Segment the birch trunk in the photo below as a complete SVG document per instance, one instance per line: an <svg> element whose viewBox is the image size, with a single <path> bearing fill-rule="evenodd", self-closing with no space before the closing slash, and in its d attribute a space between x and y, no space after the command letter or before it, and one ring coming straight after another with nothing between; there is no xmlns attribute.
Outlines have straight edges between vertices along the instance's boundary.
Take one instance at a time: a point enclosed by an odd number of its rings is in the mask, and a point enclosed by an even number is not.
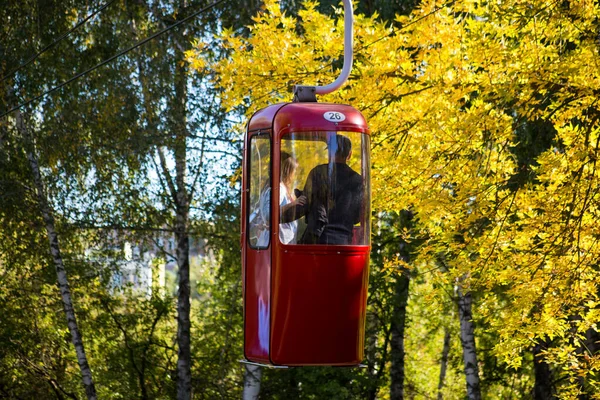
<svg viewBox="0 0 600 400"><path fill-rule="evenodd" d="M403 274L398 276L396 281L393 308L393 314L391 324L391 367L390 376L391 380L390 391L390 400L400 400L404 399L405 357L405 347L404 342L406 319L406 309L408 300L409 278Z"/></svg>
<svg viewBox="0 0 600 400"><path fill-rule="evenodd" d="M446 327L445 331L443 347L441 361L440 370L440 374L438 386L438 390L437 399L439 400L443 400L442 390L445 382L445 378L447 370L448 359L450 347L450 340L451 338L449 330Z"/></svg>
<svg viewBox="0 0 600 400"><path fill-rule="evenodd" d="M178 376L178 386L177 400L187 400L191 399L191 343L190 300L189 239L187 228L187 212L183 210L179 210L177 214L176 238L177 242L177 260L179 271L178 305L177 308L178 330L177 341L178 339L178 360L177 364Z"/></svg>
<svg viewBox="0 0 600 400"><path fill-rule="evenodd" d="M467 392L467 398L471 400L481 400L480 383L478 372L478 366L474 330L474 325L472 317L472 298L470 293L463 293L462 289L459 285L457 289L458 299L458 307L460 323L461 342L463 353L464 369L466 378Z"/></svg>
<svg viewBox="0 0 600 400"><path fill-rule="evenodd" d="M244 383L243 396L243 400L255 400L259 397L262 374L262 367L254 365L246 364L245 367Z"/></svg>
<svg viewBox="0 0 600 400"><path fill-rule="evenodd" d="M59 238L55 228L54 217L47 198L44 185L42 179L35 147L34 141L25 123L23 116L20 111L17 111L17 127L24 140L26 153L29 164L32 171L36 192L42 216L46 229L51 253L57 276L58 283L62 298L63 306L72 340L73 345L74 345L83 383L88 400L96 400L97 396L90 367L88 363L81 334L79 330L74 309L66 271L60 250Z"/></svg>
<svg viewBox="0 0 600 400"><path fill-rule="evenodd" d="M176 138L173 150L175 162L175 174L176 192L175 196L176 212L176 227L175 227L177 246L176 250L179 276L177 315L178 323L178 357L177 368L178 372L177 395L177 400L190 400L192 395L191 372L191 333L190 310L190 292L189 245L189 204L188 191L186 185L187 155L187 112L186 108L187 102L187 81L188 73L182 50L175 49L175 71L174 82L175 96L173 100L173 108L174 126L176 130ZM185 4L181 0L181 9Z"/></svg>
<svg viewBox="0 0 600 400"><path fill-rule="evenodd" d="M187 139L188 135L187 124L187 79L188 73L184 57L183 49L177 45L173 47L175 52L174 63L174 95L170 104L172 112L171 119L171 127L175 135L175 141L169 148L172 152L175 163L175 179L173 179L162 147L157 147L157 151L160 161L160 167L165 183L165 189L169 192L176 218L175 223L176 254L178 269L177 322L178 327L177 332L178 357L177 362L177 400L190 400L192 396L191 367L191 344L190 297L191 293L190 282L189 241L189 202L190 194L186 186L187 160ZM143 102L146 113L149 130L155 134L157 130L157 117L150 100L151 95L148 86L148 78L142 61L138 57L137 62L143 95ZM138 35L136 25L132 22L132 32L136 38ZM157 18L160 22L160 15L156 13ZM184 7L184 2L180 2L180 6Z"/></svg>

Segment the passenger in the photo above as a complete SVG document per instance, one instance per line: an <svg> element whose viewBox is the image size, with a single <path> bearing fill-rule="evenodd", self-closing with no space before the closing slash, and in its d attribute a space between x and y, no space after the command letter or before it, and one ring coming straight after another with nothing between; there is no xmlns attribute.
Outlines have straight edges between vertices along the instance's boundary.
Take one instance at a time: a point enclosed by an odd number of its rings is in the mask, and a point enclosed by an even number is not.
<svg viewBox="0 0 600 400"><path fill-rule="evenodd" d="M305 215L307 228L298 243L305 244L332 244L343 245L352 243L353 228L355 224L359 222L364 193L362 176L350 168L347 163L352 153L350 138L337 134L334 139L329 141L328 146L329 163L316 166L308 175L303 192L298 192L298 199L282 209L281 222L293 221Z"/></svg>
<svg viewBox="0 0 600 400"><path fill-rule="evenodd" d="M296 200L292 187L298 166L297 162L289 153L281 152L280 163L281 178L279 190L279 202L280 208L292 203ZM279 237L281 242L285 244L295 244L298 222L296 221L290 221L285 223L280 223L279 230ZM267 226L269 222L270 208L271 187L267 183L261 193L259 202L260 212ZM257 246L267 246L269 242L268 239L269 231L267 228L259 237Z"/></svg>

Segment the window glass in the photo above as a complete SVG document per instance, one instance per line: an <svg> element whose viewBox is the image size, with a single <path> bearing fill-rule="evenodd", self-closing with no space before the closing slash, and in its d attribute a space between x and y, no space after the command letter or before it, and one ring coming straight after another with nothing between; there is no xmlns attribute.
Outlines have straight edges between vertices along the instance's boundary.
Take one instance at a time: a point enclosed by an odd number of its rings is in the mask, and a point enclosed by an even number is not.
<svg viewBox="0 0 600 400"><path fill-rule="evenodd" d="M288 196L284 199L280 194L280 239L283 243L343 245L370 245L370 163L369 154L370 144L368 135L355 132L331 132L317 131L313 132L291 133L283 136L281 146L280 191ZM281 236L285 228L286 238Z"/></svg>
<svg viewBox="0 0 600 400"><path fill-rule="evenodd" d="M269 135L256 135L251 137L250 141L249 158L249 170L248 183L249 195L248 202L249 206L248 221L248 231L249 245L253 248L268 248L270 239L270 208L271 186L270 172L271 148L271 141Z"/></svg>

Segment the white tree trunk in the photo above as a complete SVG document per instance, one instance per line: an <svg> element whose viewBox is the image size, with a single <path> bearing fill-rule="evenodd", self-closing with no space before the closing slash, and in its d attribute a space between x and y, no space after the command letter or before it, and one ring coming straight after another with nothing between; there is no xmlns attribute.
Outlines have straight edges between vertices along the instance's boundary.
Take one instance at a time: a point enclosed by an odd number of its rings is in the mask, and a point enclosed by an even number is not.
<svg viewBox="0 0 600 400"><path fill-rule="evenodd" d="M246 369L244 379L243 400L254 400L258 399L260 391L261 380L262 374L262 367L256 365L244 364Z"/></svg>
<svg viewBox="0 0 600 400"><path fill-rule="evenodd" d="M175 75L174 79L175 99L172 105L176 129L177 127L176 139L172 149L175 163L175 176L176 192L174 196L174 202L176 206L176 225L177 255L179 282L177 311L178 327L178 343L179 347L177 367L178 371L177 400L191 400L192 396L191 361L191 352L190 289L189 240L189 192L186 186L187 162L187 81L188 75L183 52L176 50L175 55ZM180 0L180 9L184 9L185 1Z"/></svg>
<svg viewBox="0 0 600 400"><path fill-rule="evenodd" d="M49 242L50 249L54 264L68 326L76 352L78 362L82 376L83 383L88 400L96 400L97 396L90 368L87 359L81 335L78 328L66 272L60 250L59 239L55 227L54 217L46 195L33 140L26 126L21 113L17 110L17 127L24 140L26 153L33 175L37 197L42 215L45 224Z"/></svg>
<svg viewBox="0 0 600 400"><path fill-rule="evenodd" d="M468 400L481 400L480 383L478 372L478 366L475 342L474 327L472 316L472 298L470 293L463 294L460 284L457 288L458 302L458 307L460 322L461 341L463 352L464 369L466 377L467 393Z"/></svg>

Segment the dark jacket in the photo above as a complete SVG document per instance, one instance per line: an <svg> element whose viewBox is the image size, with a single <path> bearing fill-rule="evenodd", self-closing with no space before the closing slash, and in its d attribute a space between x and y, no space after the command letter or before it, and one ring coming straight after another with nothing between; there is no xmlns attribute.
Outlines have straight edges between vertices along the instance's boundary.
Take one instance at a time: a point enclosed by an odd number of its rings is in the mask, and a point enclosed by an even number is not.
<svg viewBox="0 0 600 400"><path fill-rule="evenodd" d="M307 244L351 244L352 240L353 226L360 221L360 213L362 206L364 191L362 177L345 163L333 163L316 166L309 174L302 194L291 207L283 211L282 222L299 218L305 216L307 228L298 243Z"/></svg>

